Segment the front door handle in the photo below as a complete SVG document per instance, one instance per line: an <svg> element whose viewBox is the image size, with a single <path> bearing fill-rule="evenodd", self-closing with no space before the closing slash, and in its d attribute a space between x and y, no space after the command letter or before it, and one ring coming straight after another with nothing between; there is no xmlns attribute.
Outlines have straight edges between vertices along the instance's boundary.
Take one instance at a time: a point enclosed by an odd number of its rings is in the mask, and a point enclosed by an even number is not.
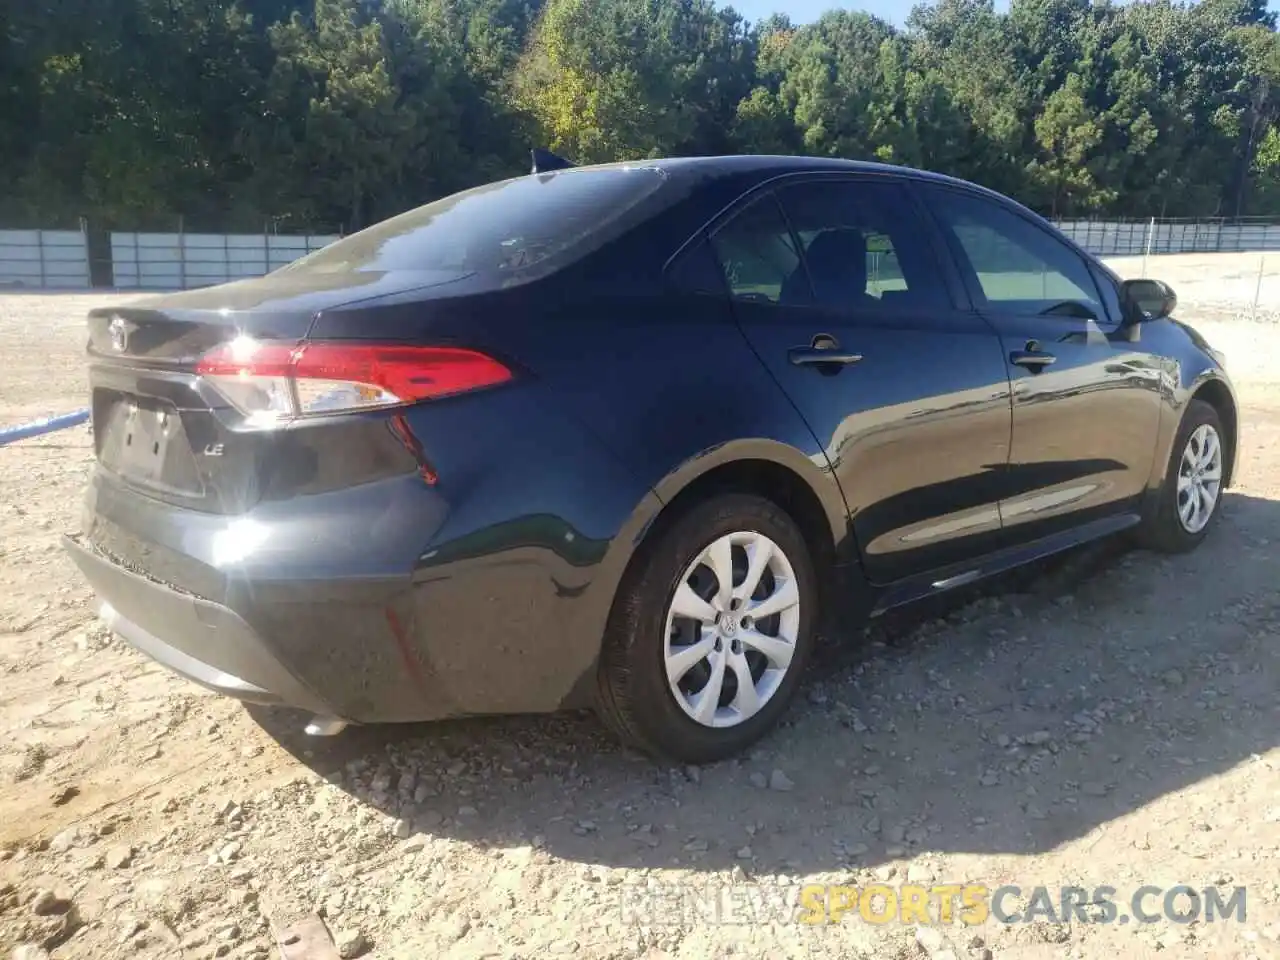
<svg viewBox="0 0 1280 960"><path fill-rule="evenodd" d="M828 364L850 365L859 362L862 358L861 354L845 352L838 349L813 347L793 347L788 352L789 359L792 364L798 366Z"/></svg>
<svg viewBox="0 0 1280 960"><path fill-rule="evenodd" d="M1029 350L1014 351L1009 354L1010 363L1030 370L1034 372L1039 372L1056 361L1056 356L1036 350Z"/></svg>
<svg viewBox="0 0 1280 960"><path fill-rule="evenodd" d="M842 351L837 340L829 334L821 333L813 337L809 347L793 347L788 352L790 362L796 366L817 365L849 365L859 362L863 355Z"/></svg>

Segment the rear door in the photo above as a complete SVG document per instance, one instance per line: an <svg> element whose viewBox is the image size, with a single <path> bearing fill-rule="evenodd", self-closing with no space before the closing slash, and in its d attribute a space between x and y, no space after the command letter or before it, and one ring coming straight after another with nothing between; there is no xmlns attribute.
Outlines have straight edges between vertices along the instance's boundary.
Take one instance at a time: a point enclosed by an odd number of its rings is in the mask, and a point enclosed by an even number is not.
<svg viewBox="0 0 1280 960"><path fill-rule="evenodd" d="M973 192L928 184L921 187L928 194L927 206L942 226L976 305L999 333L1013 389L1013 426L1008 488L1000 503L1005 529L1018 540L1033 539L1112 514L1134 512L1150 473L1160 417L1160 362L1120 332L1119 304L1113 287L1100 286L1101 273L1063 239L1015 208Z"/></svg>
<svg viewBox="0 0 1280 960"><path fill-rule="evenodd" d="M999 535L998 482L1007 462L1010 421L1009 387L998 340L983 318L961 307L962 287L949 283L946 262L902 182L886 177L792 180L765 194L714 232L711 243L726 275L742 331L824 447L849 508L853 531L869 580L883 584L963 559L985 549Z"/></svg>

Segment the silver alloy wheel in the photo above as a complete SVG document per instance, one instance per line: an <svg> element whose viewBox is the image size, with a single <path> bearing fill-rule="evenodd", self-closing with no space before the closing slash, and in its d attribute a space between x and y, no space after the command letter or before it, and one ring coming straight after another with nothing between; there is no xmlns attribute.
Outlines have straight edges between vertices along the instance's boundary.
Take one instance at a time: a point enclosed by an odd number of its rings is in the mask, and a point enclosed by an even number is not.
<svg viewBox="0 0 1280 960"><path fill-rule="evenodd" d="M1213 515L1220 495L1222 474L1222 445L1216 429L1208 424L1201 424L1188 439L1180 462L1177 483L1177 505L1180 522L1187 533L1195 534L1203 530Z"/></svg>
<svg viewBox="0 0 1280 960"><path fill-rule="evenodd" d="M685 570L674 593L666 619L664 639L664 662L671 692L686 714L701 725L716 728L734 727L758 713L776 693L790 667L795 652L800 620L800 596L791 562L776 543L759 532L739 531L722 535L704 548Z"/></svg>

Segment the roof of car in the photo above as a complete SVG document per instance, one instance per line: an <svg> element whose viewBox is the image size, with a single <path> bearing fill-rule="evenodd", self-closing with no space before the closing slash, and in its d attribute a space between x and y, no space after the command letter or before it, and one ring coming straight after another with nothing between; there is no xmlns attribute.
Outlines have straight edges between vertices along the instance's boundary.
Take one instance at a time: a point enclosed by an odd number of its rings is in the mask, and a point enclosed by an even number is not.
<svg viewBox="0 0 1280 960"><path fill-rule="evenodd" d="M966 182L946 175L914 168L869 161L789 155L720 155L716 156L670 157L590 165L596 168L652 166L673 172L695 170L701 173L728 174L769 171L779 173L814 171L834 171L891 174L972 186Z"/></svg>
<svg viewBox="0 0 1280 960"><path fill-rule="evenodd" d="M682 173L700 175L725 176L754 172L768 177L808 172L872 173L905 177L959 187L984 194L994 200L1016 207L1038 219L1044 219L1015 199L981 184L940 173L911 167L859 160L788 155L725 155L701 157L672 157L597 165L603 167L651 165L675 175Z"/></svg>
<svg viewBox="0 0 1280 960"><path fill-rule="evenodd" d="M674 177L716 177L756 173L766 178L794 173L820 172L871 173L912 178L976 190L1000 201L1026 209L1022 204L1003 194L977 183L922 169L862 160L789 155L720 155L652 158L573 167L569 169L617 169L643 167L657 168Z"/></svg>
<svg viewBox="0 0 1280 960"><path fill-rule="evenodd" d="M651 168L661 170L673 179L680 178L686 180L756 174L761 182L779 176L806 172L867 173L904 177L962 188L984 194L993 200L1020 210L1025 214L1045 223L1044 218L1017 200L981 184L940 173L904 166L852 159L788 155L719 155L703 156L650 158L580 166L569 165L569 169L588 170ZM1069 238L1064 238L1074 246L1078 246Z"/></svg>

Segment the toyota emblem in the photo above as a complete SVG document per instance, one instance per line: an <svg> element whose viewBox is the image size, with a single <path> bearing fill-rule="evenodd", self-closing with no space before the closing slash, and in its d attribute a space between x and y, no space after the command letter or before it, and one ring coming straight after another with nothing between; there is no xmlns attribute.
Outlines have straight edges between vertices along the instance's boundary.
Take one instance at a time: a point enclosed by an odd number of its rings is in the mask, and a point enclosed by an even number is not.
<svg viewBox="0 0 1280 960"><path fill-rule="evenodd" d="M127 346L128 334L127 324L123 318L118 316L112 318L108 326L108 332L112 349L116 352L124 352Z"/></svg>

